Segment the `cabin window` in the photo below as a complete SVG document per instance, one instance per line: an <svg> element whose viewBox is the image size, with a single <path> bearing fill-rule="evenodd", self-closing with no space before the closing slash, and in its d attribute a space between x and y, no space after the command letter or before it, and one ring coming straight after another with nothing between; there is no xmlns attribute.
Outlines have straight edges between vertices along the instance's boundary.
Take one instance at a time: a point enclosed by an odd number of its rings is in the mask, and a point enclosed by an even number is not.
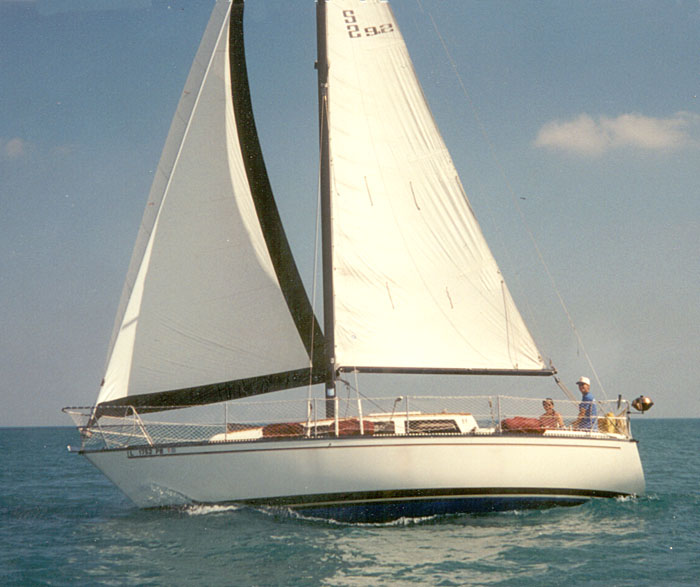
<svg viewBox="0 0 700 587"><path fill-rule="evenodd" d="M374 422L374 434L395 434L395 422L384 422L380 421L378 422Z"/></svg>
<svg viewBox="0 0 700 587"><path fill-rule="evenodd" d="M432 433L456 433L460 432L459 428L454 420L447 420L441 419L439 420L409 420L409 425L408 429L409 433L421 433L425 434Z"/></svg>

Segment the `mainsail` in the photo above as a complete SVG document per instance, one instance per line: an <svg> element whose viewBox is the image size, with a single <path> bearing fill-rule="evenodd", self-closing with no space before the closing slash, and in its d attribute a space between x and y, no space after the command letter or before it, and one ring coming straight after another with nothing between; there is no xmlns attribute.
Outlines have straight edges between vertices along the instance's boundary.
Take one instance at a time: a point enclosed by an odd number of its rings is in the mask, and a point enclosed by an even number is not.
<svg viewBox="0 0 700 587"><path fill-rule="evenodd" d="M407 372L537 373L549 374L513 300L478 225L452 161L428 107L402 37L389 5L381 0L329 0L320 7L319 27L326 31L320 49L322 143L326 151L329 203L327 214L332 255L327 264L332 280L332 306L326 313L333 316L331 337L336 370Z"/></svg>
<svg viewBox="0 0 700 587"><path fill-rule="evenodd" d="M97 401L102 410L111 405L162 406L206 403L294 387L321 380L323 357L323 338L293 261L272 196L253 121L245 65L242 30L243 1L219 0L211 16L169 131L137 239L114 328L104 381Z"/></svg>

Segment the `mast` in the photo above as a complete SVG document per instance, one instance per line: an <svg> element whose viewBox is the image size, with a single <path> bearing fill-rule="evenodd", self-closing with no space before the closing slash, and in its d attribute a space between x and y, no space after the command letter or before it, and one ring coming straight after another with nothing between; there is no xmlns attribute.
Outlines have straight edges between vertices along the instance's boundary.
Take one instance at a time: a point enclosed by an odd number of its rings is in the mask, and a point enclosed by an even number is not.
<svg viewBox="0 0 700 587"><path fill-rule="evenodd" d="M331 198L330 193L330 164L327 91L328 87L328 65L326 23L326 0L317 0L317 59L316 66L318 78L319 125L320 139L320 182L322 237L323 288L324 308L324 336L326 343L325 357L327 362L326 387L326 413L329 418L334 415L335 389L335 362L334 319L332 262Z"/></svg>

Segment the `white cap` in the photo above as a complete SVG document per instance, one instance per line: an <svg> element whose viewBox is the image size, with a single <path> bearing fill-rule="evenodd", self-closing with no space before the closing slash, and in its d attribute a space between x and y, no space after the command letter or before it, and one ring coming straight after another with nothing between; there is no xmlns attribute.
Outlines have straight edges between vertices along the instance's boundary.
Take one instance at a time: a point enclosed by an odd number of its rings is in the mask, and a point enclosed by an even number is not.
<svg viewBox="0 0 700 587"><path fill-rule="evenodd" d="M581 376L577 382L577 386L579 384L588 384L590 387L590 380L588 377L582 376Z"/></svg>

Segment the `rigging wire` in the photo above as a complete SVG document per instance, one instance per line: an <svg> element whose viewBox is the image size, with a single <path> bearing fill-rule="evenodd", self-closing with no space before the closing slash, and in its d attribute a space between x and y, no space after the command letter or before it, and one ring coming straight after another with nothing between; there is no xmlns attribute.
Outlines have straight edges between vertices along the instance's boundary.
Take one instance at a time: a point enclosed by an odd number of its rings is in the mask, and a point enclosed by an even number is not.
<svg viewBox="0 0 700 587"><path fill-rule="evenodd" d="M355 380L356 386L353 386L347 379L340 378L337 380L345 385L348 390L348 395L350 391L354 391L360 396L367 402L371 404L379 410L383 410L383 406L376 401L359 390L359 382L357 376L357 371L354 371L355 376Z"/></svg>
<svg viewBox="0 0 700 587"><path fill-rule="evenodd" d="M314 263L311 306L315 317L316 308L318 280L318 259L320 223L320 184L317 191L317 201L316 224L314 250ZM311 392L313 385L314 353L314 344L315 340L314 335L315 333L314 320L311 325L311 351L309 357L309 371L308 398L311 399Z"/></svg>
<svg viewBox="0 0 700 587"><path fill-rule="evenodd" d="M502 164L497 156L495 148L486 131L485 126L479 116L478 111L465 85L455 62L431 12L425 10L420 0L416 0L421 10L427 14L434 30L441 44L451 68L471 109L481 134L487 145L491 156L495 163L519 214L520 218L554 291L565 314L572 330L585 357L589 367L606 401L608 396L604 388L571 315L564 301L559 289L542 253L535 237L526 220L525 216L516 196L515 191Z"/></svg>
<svg viewBox="0 0 700 587"><path fill-rule="evenodd" d="M318 284L319 246L321 227L321 166L322 162L321 160L322 154L319 149L319 161L317 179L317 197L316 220L315 231L314 254L312 295L311 306L315 318ZM311 325L311 351L309 359L310 365L308 392L308 398L311 399L313 383L314 351L314 338L315 330L314 325L315 319ZM325 117L321 117L321 124L324 124ZM325 131L322 126L320 132Z"/></svg>

